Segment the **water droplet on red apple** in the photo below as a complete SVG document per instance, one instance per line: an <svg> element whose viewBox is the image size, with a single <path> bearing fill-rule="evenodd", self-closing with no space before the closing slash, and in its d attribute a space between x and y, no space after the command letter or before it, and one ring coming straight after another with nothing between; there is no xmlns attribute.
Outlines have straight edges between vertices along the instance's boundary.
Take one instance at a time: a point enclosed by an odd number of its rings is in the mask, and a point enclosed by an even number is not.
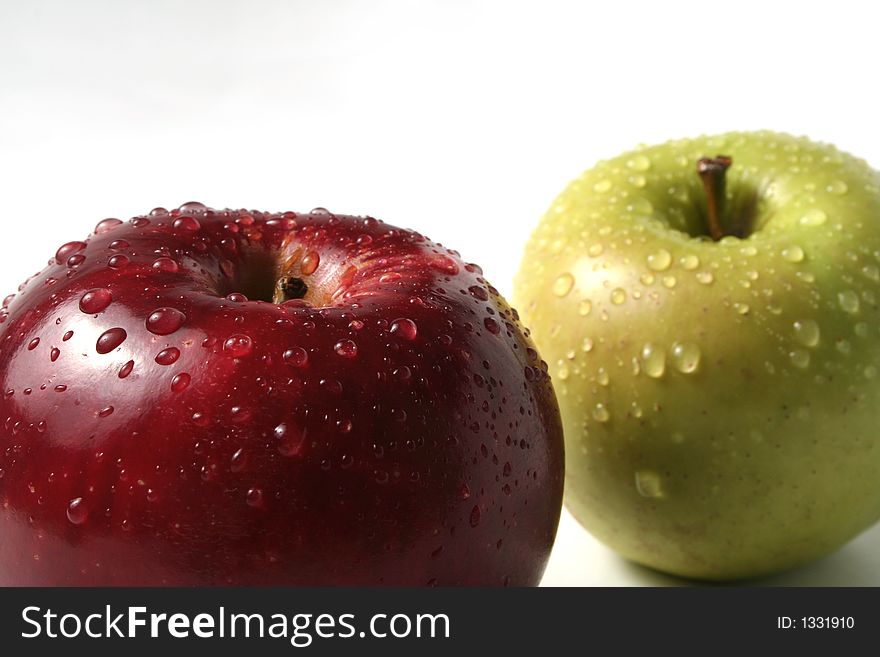
<svg viewBox="0 0 880 657"><path fill-rule="evenodd" d="M417 325L413 320L406 318L398 318L393 321L390 328L390 333L395 336L402 339L411 341L415 339L417 335Z"/></svg>
<svg viewBox="0 0 880 657"><path fill-rule="evenodd" d="M86 248L86 244L81 241L72 241L64 244L56 251L55 257L56 263L60 265L66 262L67 259L71 256Z"/></svg>
<svg viewBox="0 0 880 657"><path fill-rule="evenodd" d="M163 216L168 214L168 210L163 207L154 207L148 214L153 217L158 216Z"/></svg>
<svg viewBox="0 0 880 657"><path fill-rule="evenodd" d="M240 334L235 334L226 339L223 345L223 352L234 358L243 358L252 354L253 350L253 341L248 335Z"/></svg>
<svg viewBox="0 0 880 657"><path fill-rule="evenodd" d="M68 258L66 263L69 268L75 268L82 264L86 259L84 255L80 254L74 254Z"/></svg>
<svg viewBox="0 0 880 657"><path fill-rule="evenodd" d="M179 266L176 261L168 257L159 257L152 264L153 270L169 273L177 273L179 270Z"/></svg>
<svg viewBox="0 0 880 657"><path fill-rule="evenodd" d="M27 347L28 350L31 351L35 349L39 344L40 342L40 338L38 337L34 337L29 343Z"/></svg>
<svg viewBox="0 0 880 657"><path fill-rule="evenodd" d="M61 384L54 386L54 391L60 393L64 393L67 389L67 385Z"/></svg>
<svg viewBox="0 0 880 657"><path fill-rule="evenodd" d="M339 356L350 359L355 358L357 355L358 349L356 343L351 340L341 340L334 345L334 350Z"/></svg>
<svg viewBox="0 0 880 657"><path fill-rule="evenodd" d="M121 220L114 218L108 218L99 222L94 229L94 234L99 235L104 234L114 229L119 225L123 223Z"/></svg>
<svg viewBox="0 0 880 657"><path fill-rule="evenodd" d="M111 241L107 248L114 250L119 250L126 249L130 247L130 243L123 239L119 239Z"/></svg>
<svg viewBox="0 0 880 657"><path fill-rule="evenodd" d="M101 334L96 343L96 351L100 354L106 354L112 351L121 345L127 337L126 331L119 327L114 327Z"/></svg>
<svg viewBox="0 0 880 657"><path fill-rule="evenodd" d="M455 275L459 273L459 266L451 257L440 254L429 257L428 262L429 266L448 275Z"/></svg>
<svg viewBox="0 0 880 657"><path fill-rule="evenodd" d="M114 412L114 406L108 406L98 411L98 417L102 418L106 418Z"/></svg>
<svg viewBox="0 0 880 657"><path fill-rule="evenodd" d="M155 362L164 366L170 365L176 362L180 355L180 350L175 347L171 347L162 350L155 356Z"/></svg>
<svg viewBox="0 0 880 657"><path fill-rule="evenodd" d="M195 412L191 417L192 422L197 426L204 427L208 426L210 423L210 417L205 413L199 412Z"/></svg>
<svg viewBox="0 0 880 657"><path fill-rule="evenodd" d="M66 514L69 521L75 525L81 525L88 519L88 510L82 498L78 497L71 500L68 505Z"/></svg>
<svg viewBox="0 0 880 657"><path fill-rule="evenodd" d="M318 267L320 262L320 257L318 253L314 251L309 251L303 258L301 266L301 273L304 275L310 275L314 273Z"/></svg>
<svg viewBox="0 0 880 657"><path fill-rule="evenodd" d="M491 333L496 335L500 333L501 329L500 326L496 320L490 317L484 318L484 325L487 330Z"/></svg>
<svg viewBox="0 0 880 657"><path fill-rule="evenodd" d="M247 302L248 300L247 296L241 293L236 292L232 292L226 296L226 299L232 302L236 303L240 303Z"/></svg>
<svg viewBox="0 0 880 657"><path fill-rule="evenodd" d="M130 263L130 259L126 255L122 254L118 254L113 256L109 259L107 264L109 268L117 270L122 269Z"/></svg>
<svg viewBox="0 0 880 657"><path fill-rule="evenodd" d="M230 462L230 468L233 473L241 472L247 466L247 454L243 448L239 448L232 456Z"/></svg>
<svg viewBox="0 0 880 657"><path fill-rule="evenodd" d="M123 379L129 376L132 371L134 367L134 360L129 360L121 367L118 373L118 378Z"/></svg>
<svg viewBox="0 0 880 657"><path fill-rule="evenodd" d="M172 378L171 387L172 392L178 393L188 388L191 382L191 375L185 372L176 375Z"/></svg>
<svg viewBox="0 0 880 657"><path fill-rule="evenodd" d="M200 222L194 217L187 215L174 219L173 226L176 229L194 232L200 230L201 226Z"/></svg>
<svg viewBox="0 0 880 657"><path fill-rule="evenodd" d="M489 295L485 288L481 286L475 285L468 288L470 294L475 298L482 301L486 301L489 299Z"/></svg>
<svg viewBox="0 0 880 657"><path fill-rule="evenodd" d="M249 408L237 405L230 408L230 417L233 423L242 424L249 422L253 416L253 412Z"/></svg>
<svg viewBox="0 0 880 657"><path fill-rule="evenodd" d="M247 491L246 496L246 501L247 505L253 508L260 508L263 504L263 493L261 489L257 488L252 488Z"/></svg>
<svg viewBox="0 0 880 657"><path fill-rule="evenodd" d="M319 206L314 208L309 213L313 215L326 216L333 214L329 210L323 207Z"/></svg>
<svg viewBox="0 0 880 657"><path fill-rule="evenodd" d="M401 274L397 272L386 272L380 276L379 281L381 283L386 283L398 281L402 278Z"/></svg>
<svg viewBox="0 0 880 657"><path fill-rule="evenodd" d="M101 312L107 308L111 303L113 298L109 289L103 288L96 288L86 292L81 298L79 304L80 311L87 314L96 314Z"/></svg>
<svg viewBox="0 0 880 657"><path fill-rule="evenodd" d="M56 347L52 347L50 351L50 360L51 362L55 362L58 358L60 355L60 350Z"/></svg>
<svg viewBox="0 0 880 657"><path fill-rule="evenodd" d="M186 319L184 313L174 308L167 307L163 307L154 311L148 317L145 323L147 330L156 335L168 335L175 332L182 326Z"/></svg>
<svg viewBox="0 0 880 657"><path fill-rule="evenodd" d="M481 511L478 505L475 505L472 509L470 515L469 521L471 527L477 527L481 520Z"/></svg>
<svg viewBox="0 0 880 657"><path fill-rule="evenodd" d="M308 361L308 354L305 349L298 347L286 350L283 354L283 360L288 364L298 368L304 367Z"/></svg>
<svg viewBox="0 0 880 657"><path fill-rule="evenodd" d="M195 201L189 201L179 206L178 209L181 213L190 212L203 212L207 210L207 206L202 203Z"/></svg>

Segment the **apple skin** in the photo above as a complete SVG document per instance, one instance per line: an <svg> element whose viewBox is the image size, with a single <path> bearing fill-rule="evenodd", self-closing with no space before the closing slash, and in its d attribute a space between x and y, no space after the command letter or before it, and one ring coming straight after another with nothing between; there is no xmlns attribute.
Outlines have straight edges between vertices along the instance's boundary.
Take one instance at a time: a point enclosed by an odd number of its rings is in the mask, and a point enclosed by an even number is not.
<svg viewBox="0 0 880 657"><path fill-rule="evenodd" d="M834 550L880 518L880 336L877 305L880 285L880 177L863 162L827 145L772 132L724 134L642 148L601 163L570 184L545 215L528 244L515 285L514 301L551 367L566 436L566 506L588 530L627 559L667 572L693 578L721 580L759 576L797 566ZM737 220L753 215L752 231L744 239L728 236L716 242L705 236L706 199L695 165L699 158L719 154L733 156L727 180L726 232L735 232Z"/></svg>
<svg viewBox="0 0 880 657"><path fill-rule="evenodd" d="M125 223L105 219L85 242L63 246L45 270L28 280L0 314L0 410L0 584L9 585L537 585L552 546L561 507L564 457L558 409L547 372L512 311L475 266L423 236L373 219L334 215L320 209L308 214L216 211L192 202L170 212L159 209ZM304 300L269 303L279 272L300 277L308 287Z"/></svg>

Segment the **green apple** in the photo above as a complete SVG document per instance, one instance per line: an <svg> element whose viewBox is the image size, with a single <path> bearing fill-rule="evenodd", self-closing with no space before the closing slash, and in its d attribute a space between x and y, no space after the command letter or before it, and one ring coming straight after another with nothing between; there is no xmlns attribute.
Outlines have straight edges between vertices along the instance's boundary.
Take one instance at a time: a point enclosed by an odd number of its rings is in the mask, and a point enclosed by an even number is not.
<svg viewBox="0 0 880 657"><path fill-rule="evenodd" d="M758 576L796 566L832 551L880 518L880 177L862 161L824 144L775 132L725 134L644 147L599 164L570 184L546 213L528 244L515 285L516 303L549 365L559 399L566 439L566 504L588 531L630 560L680 576L718 580Z"/></svg>

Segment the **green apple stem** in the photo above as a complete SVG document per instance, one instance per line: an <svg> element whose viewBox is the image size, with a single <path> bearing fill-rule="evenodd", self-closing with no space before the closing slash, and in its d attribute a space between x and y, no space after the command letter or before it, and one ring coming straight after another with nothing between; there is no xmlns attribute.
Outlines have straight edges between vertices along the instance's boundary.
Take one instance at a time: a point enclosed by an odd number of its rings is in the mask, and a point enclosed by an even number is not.
<svg viewBox="0 0 880 657"><path fill-rule="evenodd" d="M717 241L723 238L725 233L722 227L722 220L726 203L726 172L732 163L732 157L720 155L713 158L703 157L697 161L697 172L702 181L707 203L707 221L709 234L713 240Z"/></svg>
<svg viewBox="0 0 880 657"><path fill-rule="evenodd" d="M301 278L291 277L282 277L278 279L273 296L273 302L279 304L296 299L302 299L308 291L308 287Z"/></svg>

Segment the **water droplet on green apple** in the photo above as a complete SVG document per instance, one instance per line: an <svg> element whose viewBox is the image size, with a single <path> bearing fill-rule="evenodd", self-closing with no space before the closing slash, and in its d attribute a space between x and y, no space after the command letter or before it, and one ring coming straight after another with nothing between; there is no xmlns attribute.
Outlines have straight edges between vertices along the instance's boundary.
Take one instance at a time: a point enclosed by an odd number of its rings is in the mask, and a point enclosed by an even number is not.
<svg viewBox="0 0 880 657"><path fill-rule="evenodd" d="M819 226L824 224L827 220L827 216L825 212L819 209L814 208L807 211L800 219L800 224L807 226Z"/></svg>
<svg viewBox="0 0 880 657"><path fill-rule="evenodd" d="M666 357L665 350L660 346L655 345L651 343L647 343L642 347L641 354L641 366L646 375L652 378L659 378L664 375L666 366Z"/></svg>
<svg viewBox="0 0 880 657"><path fill-rule="evenodd" d="M699 283L706 285L711 284L714 280L714 276L711 272L707 271L701 271L696 274L696 277Z"/></svg>
<svg viewBox="0 0 880 657"><path fill-rule="evenodd" d="M601 255L604 251L604 246L600 243L594 243L589 246L588 250L588 254L593 257L597 257Z"/></svg>
<svg viewBox="0 0 880 657"><path fill-rule="evenodd" d="M664 493L661 478L656 472L648 470L640 470L635 472L635 485L638 493L643 497L656 499L664 497Z"/></svg>
<svg viewBox="0 0 880 657"><path fill-rule="evenodd" d="M646 259L649 268L655 271L665 271L671 265L672 257L669 251L661 248L654 253L648 255Z"/></svg>
<svg viewBox="0 0 880 657"><path fill-rule="evenodd" d="M866 322L858 322L854 327L854 331L857 336L861 338L864 338L868 336L869 330L868 326Z"/></svg>
<svg viewBox="0 0 880 657"><path fill-rule="evenodd" d="M853 290L846 290L838 293L838 301L841 308L846 312L852 314L858 313L860 308L860 303L858 295Z"/></svg>
<svg viewBox="0 0 880 657"><path fill-rule="evenodd" d="M571 273L566 272L557 277L553 284L553 293L558 297L565 297L573 288L575 280Z"/></svg>
<svg viewBox="0 0 880 657"><path fill-rule="evenodd" d="M650 286L655 282L655 278L653 274L649 273L644 273L640 275L640 280L643 285Z"/></svg>
<svg viewBox="0 0 880 657"><path fill-rule="evenodd" d="M559 366L557 370L557 378L563 381L568 379L570 374L568 367L560 361Z"/></svg>
<svg viewBox="0 0 880 657"><path fill-rule="evenodd" d="M592 309L592 302L588 299L583 299L579 304L578 309L579 315L584 316L589 315Z"/></svg>
<svg viewBox="0 0 880 657"><path fill-rule="evenodd" d="M594 346L594 340L588 337L584 337L582 344L582 347L581 347L584 352L591 352Z"/></svg>
<svg viewBox="0 0 880 657"><path fill-rule="evenodd" d="M610 414L609 412L603 403L597 403L594 408L592 412L593 418L598 422L603 423L608 422L610 418Z"/></svg>
<svg viewBox="0 0 880 657"><path fill-rule="evenodd" d="M861 271L863 275L871 280L876 282L880 282L880 268L872 264L868 264L863 267Z"/></svg>
<svg viewBox="0 0 880 657"><path fill-rule="evenodd" d="M831 194L838 195L843 195L847 193L848 189L848 185L844 181L840 180L834 180L829 183L826 188L826 191Z"/></svg>
<svg viewBox="0 0 880 657"><path fill-rule="evenodd" d="M616 288L611 292L610 299L613 305L619 305L623 304L626 300L626 293L624 289L620 288Z"/></svg>
<svg viewBox="0 0 880 657"><path fill-rule="evenodd" d="M698 368L700 362L701 354L699 346L692 342L675 342L672 347L671 353L671 357L673 365L679 372L687 374L695 372Z"/></svg>
<svg viewBox="0 0 880 657"><path fill-rule="evenodd" d="M733 305L735 311L740 315L747 315L750 311L750 307L747 303L735 302Z"/></svg>
<svg viewBox="0 0 880 657"><path fill-rule="evenodd" d="M810 353L803 349L797 348L789 352L789 357L792 363L797 367L803 369L808 367L810 362Z"/></svg>
<svg viewBox="0 0 880 657"><path fill-rule="evenodd" d="M676 286L677 280L674 275L665 275L662 279L663 285L667 288L671 289Z"/></svg>
<svg viewBox="0 0 880 657"><path fill-rule="evenodd" d="M877 375L878 370L876 366L872 365L869 365L864 368L864 375L866 379L874 379Z"/></svg>
<svg viewBox="0 0 880 657"><path fill-rule="evenodd" d="M842 354L847 355L851 352L851 344L848 340L844 339L838 339L835 344L836 349Z"/></svg>
<svg viewBox="0 0 880 657"><path fill-rule="evenodd" d="M597 371L596 379L599 384L603 386L609 385L610 377L607 371L604 367L600 367Z"/></svg>
<svg viewBox="0 0 880 657"><path fill-rule="evenodd" d="M602 193L606 192L610 190L612 186L612 182L608 179L604 179L592 185L595 192Z"/></svg>
<svg viewBox="0 0 880 657"><path fill-rule="evenodd" d="M798 263L803 261L805 254L802 248L796 244L783 249L781 253L783 259L792 263Z"/></svg>
<svg viewBox="0 0 880 657"><path fill-rule="evenodd" d="M645 172L651 168L651 161L649 157L639 154L627 160L626 165L629 168L635 171Z"/></svg>
<svg viewBox="0 0 880 657"><path fill-rule="evenodd" d="M811 347L815 347L819 344L820 338L820 329L816 321L811 319L798 320L793 323L793 327L795 340L804 346Z"/></svg>
<svg viewBox="0 0 880 657"><path fill-rule="evenodd" d="M700 262L699 257L694 254L686 254L680 258L679 262L683 269L690 271L695 270L699 266Z"/></svg>

